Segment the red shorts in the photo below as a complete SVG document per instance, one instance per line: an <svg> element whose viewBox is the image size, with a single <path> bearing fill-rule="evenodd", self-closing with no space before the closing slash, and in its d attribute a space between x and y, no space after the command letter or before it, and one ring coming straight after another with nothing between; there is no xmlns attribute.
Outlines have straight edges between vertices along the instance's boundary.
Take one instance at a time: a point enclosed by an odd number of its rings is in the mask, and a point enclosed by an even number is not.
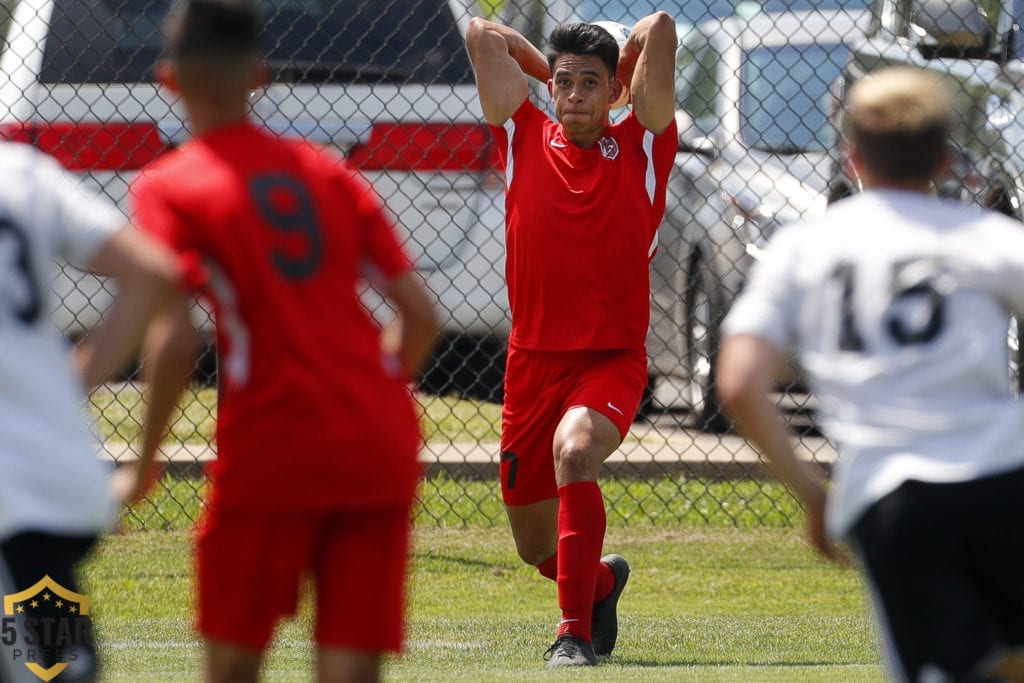
<svg viewBox="0 0 1024 683"><path fill-rule="evenodd" d="M558 496L554 468L553 441L558 424L569 409L582 406L595 410L611 420L624 439L638 410L647 382L647 359L644 351L603 350L569 351L535 351L509 348L507 360L502 426L500 470L503 500L507 505L525 505Z"/></svg>
<svg viewBox="0 0 1024 683"><path fill-rule="evenodd" d="M295 614L304 578L310 576L315 587L315 642L322 648L379 652L400 652L402 648L411 521L411 505L382 508L316 512L286 512L210 511L200 525L197 541L197 628L205 639L259 651L266 650L279 619Z"/></svg>

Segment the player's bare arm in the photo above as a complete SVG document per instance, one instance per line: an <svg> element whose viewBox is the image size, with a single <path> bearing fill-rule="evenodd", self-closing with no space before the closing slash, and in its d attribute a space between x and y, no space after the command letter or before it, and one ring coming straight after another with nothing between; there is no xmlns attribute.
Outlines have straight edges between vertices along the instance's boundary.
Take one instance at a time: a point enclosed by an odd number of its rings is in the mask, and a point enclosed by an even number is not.
<svg viewBox="0 0 1024 683"><path fill-rule="evenodd" d="M621 52L617 77L624 83L629 85L634 114L645 129L658 134L665 130L675 117L674 73L677 44L676 25L672 17L664 11L658 11L639 20L635 25Z"/></svg>
<svg viewBox="0 0 1024 683"><path fill-rule="evenodd" d="M783 365L780 352L768 341L749 335L733 335L724 339L719 354L717 388L724 409L731 415L739 429L754 442L778 477L803 504L807 514L807 532L812 544L827 559L837 559L836 549L826 536L825 525L826 477L821 468L798 458L792 449L792 435L782 415L769 396L779 376L777 369Z"/></svg>
<svg viewBox="0 0 1024 683"><path fill-rule="evenodd" d="M75 362L87 387L96 386L124 367L138 349L150 321L171 293L176 277L176 261L169 251L129 226L116 233L102 246L89 265L90 272L114 277L119 283L118 294L106 315L104 324L75 349Z"/></svg>
<svg viewBox="0 0 1024 683"><path fill-rule="evenodd" d="M198 350L198 340L189 315L190 296L176 290L152 323L143 346L143 378L146 384L145 403L146 407L138 463L120 469L112 482L115 496L126 503L136 502L142 498L159 475L161 469L155 466L156 454L166 432L170 418L189 379Z"/></svg>
<svg viewBox="0 0 1024 683"><path fill-rule="evenodd" d="M424 285L418 275L413 272L407 272L397 277L387 288L386 295L391 303L397 308L398 315L396 321L385 331L384 340L385 351L394 354L398 358L407 377L416 377L426 364L435 343L438 330L438 325L431 300Z"/></svg>
<svg viewBox="0 0 1024 683"><path fill-rule="evenodd" d="M482 109L486 120L489 124L499 126L504 124L527 98L529 93L527 75L543 82L550 78L550 68L544 54L516 30L503 25L480 18L473 18L466 35L466 44L474 69Z"/></svg>

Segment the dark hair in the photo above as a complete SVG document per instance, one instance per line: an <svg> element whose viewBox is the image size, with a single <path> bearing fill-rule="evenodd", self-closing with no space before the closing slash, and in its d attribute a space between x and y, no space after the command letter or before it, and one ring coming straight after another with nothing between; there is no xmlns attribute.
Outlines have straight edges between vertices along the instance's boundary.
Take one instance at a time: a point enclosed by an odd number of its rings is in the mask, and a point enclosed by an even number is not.
<svg viewBox="0 0 1024 683"><path fill-rule="evenodd" d="M940 167L947 153L946 141L954 125L953 97L945 82L935 74L917 68L891 67L868 75L855 83L848 94L843 128L844 135L858 150L867 168L880 177L891 180L898 179L929 180Z"/></svg>
<svg viewBox="0 0 1024 683"><path fill-rule="evenodd" d="M618 44L612 35L602 27L586 23L560 24L549 35L547 57L549 66L553 71L555 60L563 54L584 55L594 55L600 58L613 79L617 71L619 52Z"/></svg>
<svg viewBox="0 0 1024 683"><path fill-rule="evenodd" d="M194 59L211 60L232 60L246 58L259 58L261 54L259 35L261 28L260 14L255 0L178 0L168 16L164 26L164 37L168 57L175 61Z"/></svg>
<svg viewBox="0 0 1024 683"><path fill-rule="evenodd" d="M949 131L945 126L935 126L916 133L894 132L880 132L853 125L851 139L857 147L867 167L886 179L901 179L930 180L940 166L948 152L947 142Z"/></svg>

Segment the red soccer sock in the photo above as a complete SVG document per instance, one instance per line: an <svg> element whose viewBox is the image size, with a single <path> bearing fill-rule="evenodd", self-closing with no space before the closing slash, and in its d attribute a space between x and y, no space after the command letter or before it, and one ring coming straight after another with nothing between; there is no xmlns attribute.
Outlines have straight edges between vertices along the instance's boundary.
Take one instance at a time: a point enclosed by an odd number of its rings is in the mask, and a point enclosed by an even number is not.
<svg viewBox="0 0 1024 683"><path fill-rule="evenodd" d="M569 634L587 641L591 641L591 623L595 592L606 525L606 519L603 498L596 482L574 482L558 488L560 501L558 521L559 536L557 557L558 561L557 591L562 617L557 636Z"/></svg>
<svg viewBox="0 0 1024 683"><path fill-rule="evenodd" d="M557 582L557 565L558 555L556 551L556 554L551 556L549 559L538 565L536 567L539 573L544 577Z"/></svg>
<svg viewBox="0 0 1024 683"><path fill-rule="evenodd" d="M594 596L594 603L601 602L609 596L615 585L615 576L610 567L602 562L598 562L598 570ZM558 556L556 552L551 558L536 566L539 573L544 577L557 582L557 560Z"/></svg>

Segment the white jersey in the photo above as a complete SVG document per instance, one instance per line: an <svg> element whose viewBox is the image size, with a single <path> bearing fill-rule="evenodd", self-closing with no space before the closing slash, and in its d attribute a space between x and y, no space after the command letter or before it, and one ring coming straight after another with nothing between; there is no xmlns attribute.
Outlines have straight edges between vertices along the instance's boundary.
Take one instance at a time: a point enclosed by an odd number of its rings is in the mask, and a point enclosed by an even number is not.
<svg viewBox="0 0 1024 683"><path fill-rule="evenodd" d="M1007 339L1010 313L1024 316L1024 226L1006 217L912 192L873 190L839 202L818 220L783 228L771 243L724 323L724 333L755 335L797 355L811 387L821 401L823 427L839 452L828 509L828 529L835 538L845 534L867 507L908 480L956 483L1024 466L1024 404L1011 396Z"/></svg>
<svg viewBox="0 0 1024 683"><path fill-rule="evenodd" d="M56 259L84 266L125 221L117 209L82 190L54 161L25 145L0 142L0 284L0 540L24 530L71 534L95 534L111 525L116 507L106 488L107 468L97 459L97 446L83 411L84 391L69 361L68 346L49 318L58 301L50 286L56 274Z"/></svg>

